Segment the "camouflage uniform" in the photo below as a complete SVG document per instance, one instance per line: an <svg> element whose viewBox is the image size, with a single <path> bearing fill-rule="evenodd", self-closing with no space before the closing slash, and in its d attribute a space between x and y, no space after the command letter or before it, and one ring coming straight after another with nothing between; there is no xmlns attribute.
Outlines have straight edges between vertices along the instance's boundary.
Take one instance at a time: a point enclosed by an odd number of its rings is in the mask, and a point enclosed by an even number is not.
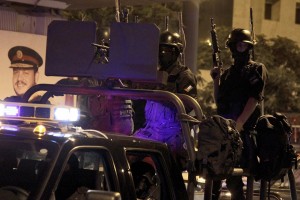
<svg viewBox="0 0 300 200"><path fill-rule="evenodd" d="M145 108L146 126L136 131L134 135L137 137L146 138L167 143L169 147L177 156L181 155L185 156L186 152L183 146L184 140L181 131L181 126L179 121L177 118L177 114L175 106L169 103L153 101L147 101ZM197 96L197 81L194 75L188 67L182 65L178 62L176 62L166 71L169 73L168 80L168 84L164 87L158 88L160 89L170 91L170 92L186 94L196 98Z"/></svg>
<svg viewBox="0 0 300 200"><path fill-rule="evenodd" d="M91 128L93 128L102 131L106 131L118 133L126 135L131 135L133 131L132 110L132 104L131 100L127 100L120 97L106 96L90 96L89 99L89 106L92 118L91 123Z"/></svg>
<svg viewBox="0 0 300 200"><path fill-rule="evenodd" d="M133 133L133 122L132 115L133 111L132 106L132 101L121 97L113 96L109 96L93 95L87 96L79 95L77 101L77 106L82 110L80 111L87 114L87 119L82 121L80 125L84 128L90 128L95 129L101 131L105 131L117 133L119 134L130 135ZM87 82L88 85L93 86L102 86L103 83L93 79L89 79L87 80L80 80L83 82Z"/></svg>

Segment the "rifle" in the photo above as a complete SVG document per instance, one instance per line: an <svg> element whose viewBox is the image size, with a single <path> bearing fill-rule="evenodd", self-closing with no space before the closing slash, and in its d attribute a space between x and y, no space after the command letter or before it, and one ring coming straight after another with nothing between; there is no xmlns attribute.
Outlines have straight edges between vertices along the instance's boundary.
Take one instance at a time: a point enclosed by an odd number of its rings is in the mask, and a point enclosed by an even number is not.
<svg viewBox="0 0 300 200"><path fill-rule="evenodd" d="M252 49L252 60L254 61L255 59L254 46L256 43L254 28L253 21L253 14L252 7L250 7L250 29L253 46ZM264 113L264 100L262 100L260 104L261 104L261 115L264 115L265 111ZM264 95L264 90L262 92Z"/></svg>
<svg viewBox="0 0 300 200"><path fill-rule="evenodd" d="M212 39L211 43L213 52L212 56L213 60L213 66L216 66L222 70L223 66L223 64L221 58L220 52L221 52L219 48L218 41L217 37L216 28L215 29L216 26L213 21L213 18L211 18L211 41ZM214 76L217 76L213 74L213 78L215 78Z"/></svg>
<svg viewBox="0 0 300 200"><path fill-rule="evenodd" d="M169 16L165 16L165 31L168 31L169 29Z"/></svg>
<svg viewBox="0 0 300 200"><path fill-rule="evenodd" d="M254 62L255 58L254 49L254 46L256 43L254 29L253 20L253 16L252 7L250 7L250 28L251 36L253 44L252 51L252 59Z"/></svg>
<svg viewBox="0 0 300 200"><path fill-rule="evenodd" d="M116 22L120 22L121 21L120 12L120 0L115 0L115 4L116 14L115 16Z"/></svg>
<svg viewBox="0 0 300 200"><path fill-rule="evenodd" d="M184 53L185 55L186 42L184 28L182 14L182 12L178 12L178 23L179 21L178 25L179 31L178 31L182 41L183 49L182 47L181 61L184 66L185 64L185 57Z"/></svg>

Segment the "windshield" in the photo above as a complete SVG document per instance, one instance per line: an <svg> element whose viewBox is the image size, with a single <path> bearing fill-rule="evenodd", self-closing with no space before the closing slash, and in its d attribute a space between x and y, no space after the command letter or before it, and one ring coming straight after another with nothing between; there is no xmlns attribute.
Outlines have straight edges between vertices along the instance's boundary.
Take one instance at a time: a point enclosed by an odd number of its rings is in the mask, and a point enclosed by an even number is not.
<svg viewBox="0 0 300 200"><path fill-rule="evenodd" d="M11 192L16 193L16 190L24 192L27 196L41 185L48 170L58 150L58 146L56 143L49 141L44 141L36 139L21 139L17 138L9 139L5 138L0 138L0 198L3 193Z"/></svg>

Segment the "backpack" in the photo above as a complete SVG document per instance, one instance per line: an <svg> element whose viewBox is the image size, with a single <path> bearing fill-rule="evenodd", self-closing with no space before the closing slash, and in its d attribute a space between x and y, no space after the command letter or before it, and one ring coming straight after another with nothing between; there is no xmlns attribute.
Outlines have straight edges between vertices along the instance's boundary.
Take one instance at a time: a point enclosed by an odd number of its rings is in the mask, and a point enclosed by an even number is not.
<svg viewBox="0 0 300 200"><path fill-rule="evenodd" d="M280 113L276 113L272 115L264 115L258 118L255 129L256 130L257 154L259 161L257 171L256 180L262 179L267 181L276 180L283 178L286 174L292 167L296 162L297 157L294 148L290 143L290 138L292 131L290 123L288 121L286 116Z"/></svg>
<svg viewBox="0 0 300 200"><path fill-rule="evenodd" d="M198 147L196 167L197 171L201 174L214 180L220 180L225 179L232 174L234 168L241 156L242 148L243 144L238 131L236 130L234 121L223 117L218 115L214 115L207 118L200 122L199 126L198 143Z"/></svg>

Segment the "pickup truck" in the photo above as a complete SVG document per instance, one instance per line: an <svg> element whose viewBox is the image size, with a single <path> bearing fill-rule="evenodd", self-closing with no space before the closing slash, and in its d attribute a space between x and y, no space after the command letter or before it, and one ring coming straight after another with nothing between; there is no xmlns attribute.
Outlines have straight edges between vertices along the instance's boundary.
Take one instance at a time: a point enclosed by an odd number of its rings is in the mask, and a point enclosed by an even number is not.
<svg viewBox="0 0 300 200"><path fill-rule="evenodd" d="M133 137L107 133L94 130L86 130L69 125L70 121L75 120L78 113L75 109L64 106L61 108L56 106L40 104L0 102L0 109L1 122L0 129L0 199L49 199L53 200L70 199L153 199L188 199L187 191L180 171L177 167L166 145L158 142L138 139ZM69 113L73 117L67 116Z"/></svg>
<svg viewBox="0 0 300 200"><path fill-rule="evenodd" d="M115 133L103 132L98 130L86 129L73 125L80 121L80 111L73 107L53 105L41 102L37 103L28 103L27 99L36 91L48 91L40 98L46 102L49 97L62 94L83 95L107 95L120 96L132 99L145 99L168 100L176 106L182 119L182 129L187 146L188 159L192 167L195 157L192 141L190 137L189 119L186 113L182 102L190 102L196 108L196 113L202 114L194 99L186 95L176 95L167 91L141 90L136 89L85 87L80 85L73 86L52 84L39 84L31 88L23 95L26 103L6 102L0 102L0 199L39 199L43 200L82 199L128 199L181 200L194 198L194 191L189 182L183 180L182 172L177 165L166 144L160 142L140 139L130 136L126 136Z"/></svg>

